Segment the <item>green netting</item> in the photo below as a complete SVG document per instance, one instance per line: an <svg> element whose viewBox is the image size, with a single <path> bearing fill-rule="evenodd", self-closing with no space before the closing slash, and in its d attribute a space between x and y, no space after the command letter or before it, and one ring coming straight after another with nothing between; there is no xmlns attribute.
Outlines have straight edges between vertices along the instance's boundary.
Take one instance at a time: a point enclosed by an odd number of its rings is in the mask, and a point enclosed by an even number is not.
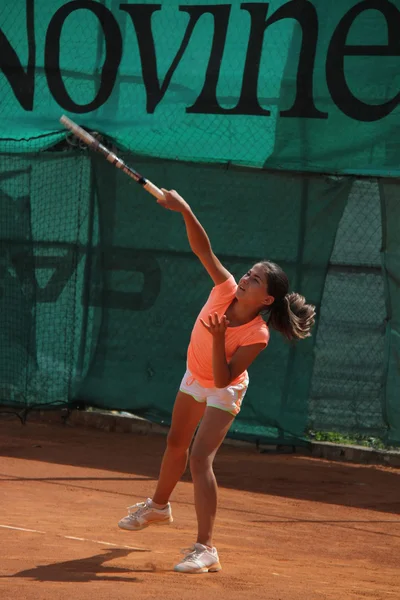
<svg viewBox="0 0 400 600"><path fill-rule="evenodd" d="M90 165L83 157L71 154L67 156L44 155L34 158L22 156L0 156L1 286L1 378L3 402L36 404L67 400L71 397L79 363L83 310L81 298L88 238L88 209L91 192Z"/></svg>
<svg viewBox="0 0 400 600"><path fill-rule="evenodd" d="M4 318L8 320L12 345L21 351L18 361L13 354L3 353L4 372L16 372L2 401L35 403L81 400L93 405L134 411L159 420L168 420L174 397L185 367L185 358L192 322L210 290L210 280L189 249L180 216L163 211L149 196L101 159L70 152L30 157L2 157L2 165L14 164L12 171L2 173L2 192L15 205L1 238L8 251L3 271L15 284L3 283ZM266 256L284 265L294 286L319 307L327 268L337 227L345 205L351 181L209 167L136 159L137 166L170 186L179 179L182 193L191 197L194 208L213 238L215 250L237 277L253 263ZM274 335L270 352L251 370L254 380L236 431L266 436L270 428L300 436L307 423L307 408L314 358L314 337L294 351ZM15 227L20 217L17 201L23 192L31 214L24 232ZM19 289L28 324L17 318L16 289ZM18 328L25 337L21 346L16 343L15 335ZM17 169L29 173L29 178L14 177ZM220 200L229 189L229 204ZM35 346L28 352L27 338ZM22 240L26 245L25 254L21 248Z"/></svg>
<svg viewBox="0 0 400 600"><path fill-rule="evenodd" d="M126 159L160 186L177 188L192 204L209 232L217 252L237 277L260 257L276 260L287 270L293 287L318 306L318 321L313 338L292 349L277 336L251 370L252 381L242 412L231 433L242 438L301 439L307 427L366 433L387 432L390 442L400 442L398 283L400 279L398 220L399 183L389 178L400 174L399 115L400 0L278 0L243 3L177 1L116 3L112 0L28 0L0 5L0 305L0 403L26 407L42 404L82 402L99 407L131 410L158 421L169 422L173 399L185 365L185 354L192 323L209 290L210 281L189 251L180 218L160 211L151 198L111 166L65 144L58 120L63 112L93 131L100 131L127 151Z"/></svg>
<svg viewBox="0 0 400 600"><path fill-rule="evenodd" d="M388 299L386 327L386 347L385 366L386 370L384 415L389 426L388 439L394 443L400 444L400 406L399 401L400 379L400 301L399 292L400 254L398 225L400 213L400 201L399 184L388 180L383 180L380 187L382 204L383 226L383 234L382 255L385 274L386 294Z"/></svg>
<svg viewBox="0 0 400 600"><path fill-rule="evenodd" d="M98 342L96 357L80 395L87 401L101 405L99 398L105 394L107 405L122 409L143 410L147 416L168 421L176 391L185 367L186 350L192 325L210 290L210 280L197 260L190 252L181 219L172 213L160 213L158 207L117 172L104 168L103 162L94 159L100 214L108 225L104 230L102 258L120 272L100 271L107 296L116 306L102 306L103 336ZM311 302L320 305L326 270L339 220L342 214L351 182L315 177L307 178L242 170L163 163L137 160L140 170L153 173L155 181L163 181L170 187L179 180L181 193L191 198L197 215L208 231L216 252L237 277L252 264L266 255L282 264L290 277L294 288L300 290ZM274 334L270 354L252 368L253 382L234 432L256 436L277 435L277 430L299 436L307 424L307 402L312 377L314 337L294 351ZM136 281L139 275L142 279L142 293L135 298L136 310L129 310L128 281ZM221 200L228 192L229 202Z"/></svg>
<svg viewBox="0 0 400 600"><path fill-rule="evenodd" d="M2 403L25 406L78 401L101 408L127 410L168 424L175 394L185 367L186 350L193 322L210 289L211 282L189 248L180 216L161 209L148 194L102 159L80 151L69 150L38 155L1 156L2 288L2 347L11 349L2 353L1 375ZM291 440L301 438L308 426L362 432L384 432L387 417L395 432L397 415L389 392L385 398L384 321L386 313L380 264L381 226L378 185L373 181L334 177L308 176L160 161L126 155L126 160L170 188L179 180L182 194L190 197L195 211L209 232L216 252L237 277L256 261L266 256L280 263L288 273L293 286L319 307L318 333L293 349L274 333L269 348L250 370L251 384L244 407L231 432L242 438ZM381 410L387 404L395 413Z"/></svg>
<svg viewBox="0 0 400 600"><path fill-rule="evenodd" d="M381 265L382 232L379 188L376 180L365 179L354 181L345 210L339 225L326 279L320 314L320 320L316 343L316 354L309 408L310 426L315 430L358 432L381 434L385 429L385 416L383 410L385 377L384 336L386 312L383 275Z"/></svg>

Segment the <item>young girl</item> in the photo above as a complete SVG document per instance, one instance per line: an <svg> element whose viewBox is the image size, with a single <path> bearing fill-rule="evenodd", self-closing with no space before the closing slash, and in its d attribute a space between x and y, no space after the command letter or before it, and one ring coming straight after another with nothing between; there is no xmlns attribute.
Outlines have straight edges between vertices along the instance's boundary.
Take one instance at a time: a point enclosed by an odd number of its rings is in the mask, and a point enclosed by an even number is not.
<svg viewBox="0 0 400 600"><path fill-rule="evenodd" d="M214 286L194 326L187 355L187 370L183 378L175 401L166 449L162 462L159 478L153 498L128 508L129 514L119 522L119 528L138 531L152 524L170 524L173 520L169 500L172 492L186 469L190 445L197 427L201 421L192 449L190 461L198 526L197 541L179 564L175 566L175 571L187 573L201 573L218 571L222 568L212 538L217 505L217 485L213 470L213 460L240 408L249 383L247 369L269 342L269 326L279 331L290 341L309 337L315 314L315 307L305 303L304 297L295 293L288 293L288 278L278 265L266 261L255 264L240 280L238 284L213 253L208 236L185 200L175 191L163 191L166 199L157 201L166 208L182 214L191 248L214 282ZM260 313L268 315L266 324Z"/></svg>

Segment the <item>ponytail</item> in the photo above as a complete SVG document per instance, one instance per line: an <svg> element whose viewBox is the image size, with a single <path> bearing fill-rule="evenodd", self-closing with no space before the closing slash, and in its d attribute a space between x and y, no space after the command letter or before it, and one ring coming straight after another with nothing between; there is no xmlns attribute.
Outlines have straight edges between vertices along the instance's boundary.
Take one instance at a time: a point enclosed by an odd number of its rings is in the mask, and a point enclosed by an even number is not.
<svg viewBox="0 0 400 600"><path fill-rule="evenodd" d="M268 325L280 333L289 340L297 341L311 336L311 329L315 321L315 306L306 303L305 298L301 295L297 293L288 293L282 298L275 299L269 310Z"/></svg>
<svg viewBox="0 0 400 600"><path fill-rule="evenodd" d="M270 261L263 261L259 264L263 269L265 274L268 294L274 299L273 303L266 308L268 325L280 333L289 340L297 341L311 336L311 330L315 320L315 306L308 304L303 296L297 293L288 293L289 287L289 281L286 274L279 265Z"/></svg>

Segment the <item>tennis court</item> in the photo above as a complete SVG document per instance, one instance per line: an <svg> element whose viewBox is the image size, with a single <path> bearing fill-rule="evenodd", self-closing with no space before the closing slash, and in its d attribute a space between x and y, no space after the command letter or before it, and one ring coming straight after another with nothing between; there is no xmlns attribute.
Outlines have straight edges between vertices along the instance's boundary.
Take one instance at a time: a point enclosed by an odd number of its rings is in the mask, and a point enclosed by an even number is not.
<svg viewBox="0 0 400 600"><path fill-rule="evenodd" d="M128 505L139 502L152 493L165 442L165 436L112 433L32 421L23 427L16 419L0 421L1 474L2 494L0 527L2 563L0 586L0 597L4 600L43 600L105 598L228 599L256 598L274 600L348 600L398 598L400 582L399 556L400 548L400 470L389 468L343 464L294 455L259 454L255 450L223 446L216 460L215 470L220 486L220 502L216 531L216 543L220 553L223 570L216 574L184 576L171 570L180 557L179 549L193 544L196 526L192 485L188 473L172 497L175 522L170 527L149 529L134 533L120 531L116 525Z"/></svg>

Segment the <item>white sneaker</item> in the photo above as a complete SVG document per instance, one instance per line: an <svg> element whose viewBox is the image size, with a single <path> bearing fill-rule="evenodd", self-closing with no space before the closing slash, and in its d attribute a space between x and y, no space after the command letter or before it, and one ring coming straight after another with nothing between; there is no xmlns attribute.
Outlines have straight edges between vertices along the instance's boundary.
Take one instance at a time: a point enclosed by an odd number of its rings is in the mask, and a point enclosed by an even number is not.
<svg viewBox="0 0 400 600"><path fill-rule="evenodd" d="M211 549L197 542L194 546L182 552L186 553L186 555L181 562L174 567L174 571L185 573L195 574L220 571L222 567L221 567L217 551L215 547Z"/></svg>
<svg viewBox="0 0 400 600"><path fill-rule="evenodd" d="M167 504L165 508L161 509L154 508L151 503L152 502L149 497L145 502L139 503L128 507L128 515L119 521L118 525L121 529L138 531L145 528L152 524L160 525L165 524L169 524L173 522L170 503Z"/></svg>

